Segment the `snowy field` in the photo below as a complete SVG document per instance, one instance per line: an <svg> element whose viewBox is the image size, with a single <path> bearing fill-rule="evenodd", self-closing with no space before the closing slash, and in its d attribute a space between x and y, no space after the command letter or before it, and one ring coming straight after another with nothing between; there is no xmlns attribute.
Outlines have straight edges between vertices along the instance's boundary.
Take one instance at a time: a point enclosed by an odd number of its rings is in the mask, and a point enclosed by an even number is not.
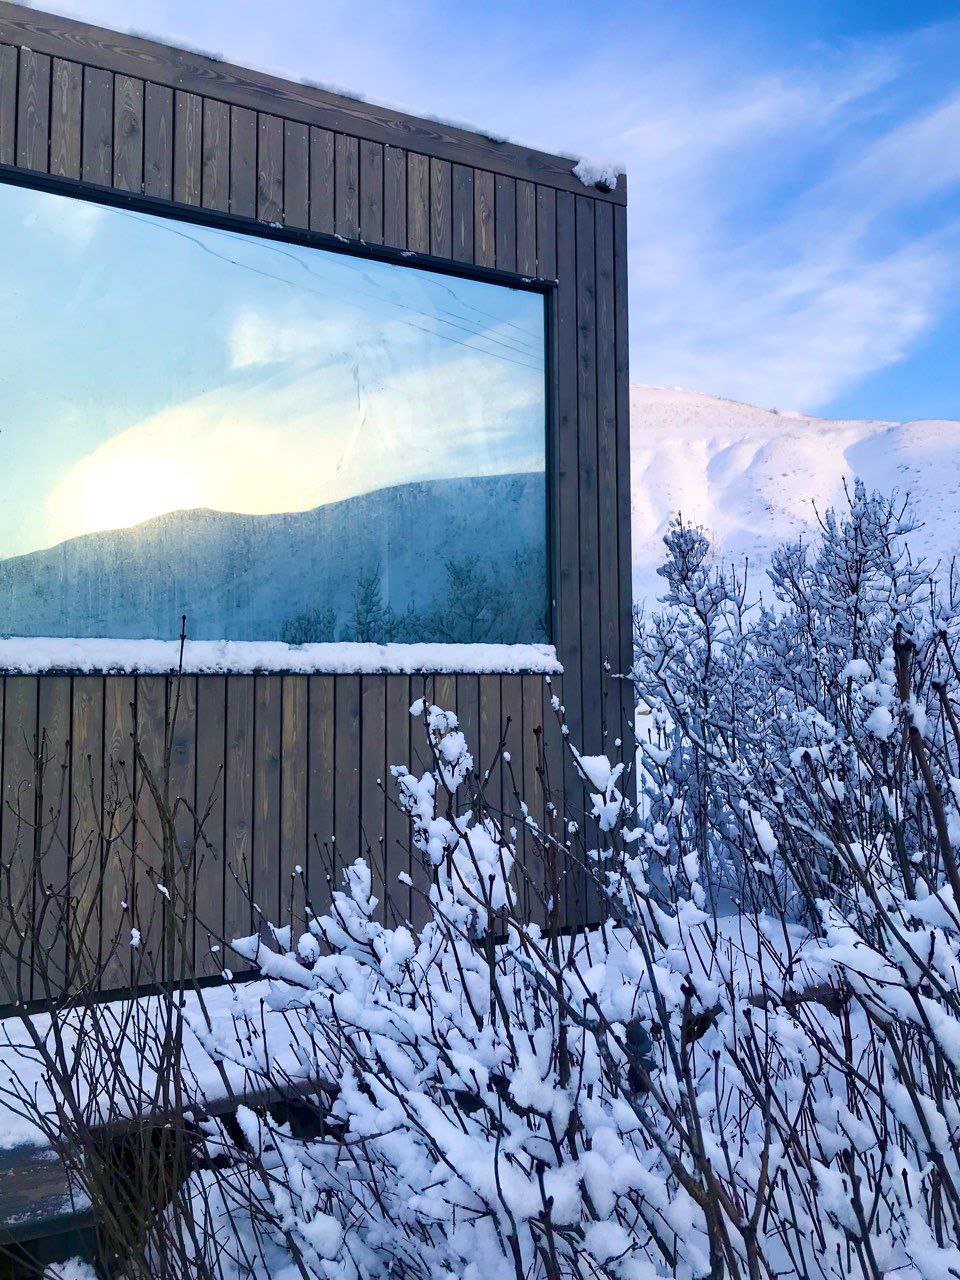
<svg viewBox="0 0 960 1280"><path fill-rule="evenodd" d="M925 527L910 538L912 550L947 564L960 550L960 422L952 421L835 421L764 409L714 396L677 389L634 385L631 390L632 438L632 518L634 589L636 601L655 599L664 588L655 571L663 557L662 536L673 514L704 525L721 554L740 563L749 556L753 586L759 591L767 586L764 574L772 548L816 529L815 503L822 511L843 498L843 481L859 475L871 489L912 495Z"/></svg>

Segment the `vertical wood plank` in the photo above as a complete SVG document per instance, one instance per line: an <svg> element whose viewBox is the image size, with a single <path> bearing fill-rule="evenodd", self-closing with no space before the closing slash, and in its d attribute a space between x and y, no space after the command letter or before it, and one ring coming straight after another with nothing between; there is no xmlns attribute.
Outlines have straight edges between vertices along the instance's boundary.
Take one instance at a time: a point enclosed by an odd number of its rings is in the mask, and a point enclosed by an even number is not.
<svg viewBox="0 0 960 1280"><path fill-rule="evenodd" d="M16 156L16 129L18 62L18 51L14 46L0 45L0 164L13 164Z"/></svg>
<svg viewBox="0 0 960 1280"><path fill-rule="evenodd" d="M384 150L384 244L397 248L405 248L407 244L407 153L403 149L387 145Z"/></svg>
<svg viewBox="0 0 960 1280"><path fill-rule="evenodd" d="M118 189L129 192L141 192L143 187L144 125L144 81L125 75L116 75L114 86L114 138L113 183Z"/></svg>
<svg viewBox="0 0 960 1280"><path fill-rule="evenodd" d="M406 675L387 675L385 679L385 738L386 768L385 781L387 796L385 827L386 922L391 925L410 918L410 888L397 879L400 872L410 874L410 823L396 805L397 786L390 771L392 766L410 767L410 680Z"/></svg>
<svg viewBox="0 0 960 1280"><path fill-rule="evenodd" d="M537 276L545 280L555 280L557 273L556 230L556 192L552 187L537 186Z"/></svg>
<svg viewBox="0 0 960 1280"><path fill-rule="evenodd" d="M337 134L335 148L335 232L348 239L357 239L359 235L359 144L357 138L343 134Z"/></svg>
<svg viewBox="0 0 960 1280"><path fill-rule="evenodd" d="M496 266L500 269L513 272L517 270L517 233L516 180L497 173L495 183L495 222Z"/></svg>
<svg viewBox="0 0 960 1280"><path fill-rule="evenodd" d="M633 663L631 510L628 299L627 222L625 207L617 207L614 213L614 281L616 418L618 495L618 549L620 656L620 669L625 672ZM634 738L634 699L633 686L625 680L621 685L621 735L625 744L624 753L628 757Z"/></svg>
<svg viewBox="0 0 960 1280"><path fill-rule="evenodd" d="M37 891L49 890L39 923L38 944L43 950L44 964L33 969L32 999L51 999L63 991L66 980L67 938L70 925L67 899L71 810L70 779L71 696L72 684L70 676L45 676L38 684L38 739L42 754L42 766L38 774L37 812L42 826L43 854Z"/></svg>
<svg viewBox="0 0 960 1280"><path fill-rule="evenodd" d="M202 103L199 96L177 90L175 96L173 189L174 199L179 203L195 205L200 204L202 193Z"/></svg>
<svg viewBox="0 0 960 1280"><path fill-rule="evenodd" d="M515 786L522 800L524 795L522 677L512 674L503 674L500 679L501 695L501 724L505 739L505 751L502 781L502 804L506 828L516 845L517 856L526 869L526 835L514 790ZM521 902L526 908L529 904L523 871L515 881L521 893Z"/></svg>
<svg viewBox="0 0 960 1280"><path fill-rule="evenodd" d="M333 234L335 221L334 212L335 177L335 137L331 131L311 126L310 135L310 230Z"/></svg>
<svg viewBox="0 0 960 1280"><path fill-rule="evenodd" d="M41 848L36 812L37 706L38 691L37 676L9 675L5 677L3 728L3 819L0 831L0 855L9 872L4 876L12 918L26 934L24 945L18 945L15 935L8 935L0 962L1 1001L19 1004L30 999L32 989L31 970L34 956L28 923L34 918L34 890L37 862Z"/></svg>
<svg viewBox="0 0 960 1280"><path fill-rule="evenodd" d="M284 138L283 120L275 116L261 113L258 118L257 191L257 216L259 220L272 225L281 223L283 218Z"/></svg>
<svg viewBox="0 0 960 1280"><path fill-rule="evenodd" d="M474 253L474 182L473 171L470 167L454 163L452 170L452 232L451 253L455 261L469 263L473 261Z"/></svg>
<svg viewBox="0 0 960 1280"><path fill-rule="evenodd" d="M599 548L600 652L602 669L615 675L622 673L620 645L618 539L619 509L618 502L615 333L614 258L612 204L597 201L595 210L596 256L597 479ZM606 679L604 695L605 730L610 729L612 738L622 737L619 688L614 680ZM604 750L613 754L613 742L604 742Z"/></svg>
<svg viewBox="0 0 960 1280"><path fill-rule="evenodd" d="M516 185L516 270L526 277L534 277L537 273L537 224L536 187L532 182L518 181Z"/></svg>
<svg viewBox="0 0 960 1280"><path fill-rule="evenodd" d="M147 82L144 103L144 190L146 195L157 198L166 199L172 198L173 189L174 109L174 95L170 87Z"/></svg>
<svg viewBox="0 0 960 1280"><path fill-rule="evenodd" d="M196 882L196 904L195 957L198 976L216 975L230 961L223 951L211 952L211 946L221 946L224 918L224 766L226 723L226 677L205 674L197 679L196 804L198 839Z"/></svg>
<svg viewBox="0 0 960 1280"><path fill-rule="evenodd" d="M542 741L543 727L542 677L535 675L521 675L523 798L531 818L538 828L542 829L544 822L544 794L538 771L539 745ZM524 841L525 866L527 877L530 918L541 925L545 923L546 917L544 902L545 882L540 843L527 828Z"/></svg>
<svg viewBox="0 0 960 1280"><path fill-rule="evenodd" d="M597 461L597 333L594 198L577 196L576 201L577 365L578 461L579 479L579 579L581 614L581 641L584 726L584 750L591 755L601 751L602 684L600 633L599 548Z"/></svg>
<svg viewBox="0 0 960 1280"><path fill-rule="evenodd" d="M412 252L427 253L430 248L430 196L429 161L427 157L419 153L409 152L407 156L407 219L408 247Z"/></svg>
<svg viewBox="0 0 960 1280"><path fill-rule="evenodd" d="M163 868L162 832L158 810L145 776L145 768L152 775L157 786L162 785L163 758L166 729L167 680L163 675L140 676L136 683L136 743L143 760L136 763L134 776L136 813L134 830L136 866L129 902L131 923L141 933L141 946L132 958L135 979L142 983L160 980L164 971L163 940L164 910L162 897L155 886L162 882Z"/></svg>
<svg viewBox="0 0 960 1280"><path fill-rule="evenodd" d="M187 977L193 972L197 866L195 813L196 802L197 677L192 675L172 678L168 695L171 745L171 769L170 802L175 812L175 831L178 850L177 854L175 907L178 917L185 916L183 921L184 939L176 946L175 962L177 966L176 977ZM174 885L167 885L169 891L174 895Z"/></svg>
<svg viewBox="0 0 960 1280"><path fill-rule="evenodd" d="M224 927L226 940L250 934L252 926L251 890L252 886L252 836L253 790L252 784L254 720L254 676L229 676L227 680L227 703L224 793L225 817L225 856ZM230 969L243 967L237 956L227 951L223 961Z"/></svg>
<svg viewBox="0 0 960 1280"><path fill-rule="evenodd" d="M335 776L335 677L328 675L317 675L309 677L308 812L307 894L315 912L320 913L327 905L327 890L328 861L332 857L334 829Z"/></svg>
<svg viewBox="0 0 960 1280"><path fill-rule="evenodd" d="M434 256L450 258L452 253L452 184L451 165L449 161L431 158L430 163L430 251Z"/></svg>
<svg viewBox="0 0 960 1280"><path fill-rule="evenodd" d="M84 69L83 102L82 161L82 180L102 185L110 185L112 181L113 137L113 76L111 72L86 65Z"/></svg>
<svg viewBox="0 0 960 1280"><path fill-rule="evenodd" d="M306 229L309 225L309 126L295 121L285 120L284 125L283 221L286 226Z"/></svg>
<svg viewBox="0 0 960 1280"><path fill-rule="evenodd" d="M309 732L308 677L301 675L287 675L282 678L282 712L280 802L281 806L279 876L282 922L292 921L294 943L304 927L304 894L307 859L308 789L308 738Z"/></svg>
<svg viewBox="0 0 960 1280"><path fill-rule="evenodd" d="M230 209L230 107L227 103L208 98L203 100L201 163L201 200L204 207L224 212Z"/></svg>
<svg viewBox="0 0 960 1280"><path fill-rule="evenodd" d="M385 826L385 683L383 675L366 675L361 678L361 750L360 773L360 811L361 851L369 857L373 874L374 892L380 901L380 918L384 919L386 905Z"/></svg>
<svg viewBox="0 0 960 1280"><path fill-rule="evenodd" d="M55 57L52 66L50 135L50 174L78 179L81 171L81 146L82 68L79 64Z"/></svg>
<svg viewBox="0 0 960 1280"><path fill-rule="evenodd" d="M481 769L480 714L480 676L470 674L456 676L456 710L461 729L464 734L477 770Z"/></svg>
<svg viewBox="0 0 960 1280"><path fill-rule="evenodd" d="M581 668L579 555L579 504L577 394L578 317L577 310L575 197L568 192L556 193L556 240L558 284L555 307L556 323L556 356L558 399L552 457L554 481L554 510L558 513L555 570L557 647L566 675L563 684L563 703L571 740L579 749L583 739ZM572 874L566 876L564 909L571 924L583 920L585 909L583 880ZM562 783L565 800L579 817L583 792L569 756L565 756Z"/></svg>
<svg viewBox="0 0 960 1280"><path fill-rule="evenodd" d="M101 955L101 925L102 853L101 824L103 801L104 678L100 676L76 676L73 683L72 739L71 888L76 908L72 933L75 952L74 960L80 964L79 977L89 982L99 966Z"/></svg>
<svg viewBox="0 0 960 1280"><path fill-rule="evenodd" d="M255 677L255 723L253 769L254 808L253 817L253 881L254 901L260 912L254 919L254 927L260 919L275 926L280 923L280 762L282 723L282 677L268 675Z"/></svg>
<svg viewBox="0 0 960 1280"><path fill-rule="evenodd" d="M433 877L432 869L424 863L424 855L413 850L410 862L411 894L410 921L415 928L421 928L429 916L429 892ZM418 775L434 768L434 761L428 744L422 715L415 716L409 715L410 748L410 770ZM410 676L410 701L408 708L421 698L428 705L437 703L436 688L434 676Z"/></svg>
<svg viewBox="0 0 960 1280"><path fill-rule="evenodd" d="M335 679L335 771L334 794L334 853L333 886L339 888L344 867L357 857L360 834L360 776L361 728L360 676L338 675Z"/></svg>
<svg viewBox="0 0 960 1280"><path fill-rule="evenodd" d="M38 53L23 47L20 51L20 63L17 120L17 164L21 167L46 173L49 163L49 127L51 60L48 55Z"/></svg>
<svg viewBox="0 0 960 1280"><path fill-rule="evenodd" d="M103 753L104 839L101 881L102 954L104 966L104 984L107 989L127 988L132 979L129 917L127 911L134 874L134 792L133 737L135 726L135 678L131 676L108 676L104 682L104 742Z"/></svg>
<svg viewBox="0 0 960 1280"><path fill-rule="evenodd" d="M487 674L479 677L480 693L480 720L478 770L487 802L496 812L498 820L502 809L502 767L497 755L502 733L500 679L497 675Z"/></svg>
<svg viewBox="0 0 960 1280"><path fill-rule="evenodd" d="M240 107L232 106L231 111L230 171L230 212L252 218L256 216L257 208L257 116L255 111Z"/></svg>
<svg viewBox="0 0 960 1280"><path fill-rule="evenodd" d="M383 175L384 149L382 144L361 139L359 147L360 237L366 243L383 244L384 228L384 184Z"/></svg>
<svg viewBox="0 0 960 1280"><path fill-rule="evenodd" d="M474 260L477 265L491 267L496 266L495 209L495 186L494 175L488 171L475 170L474 177Z"/></svg>

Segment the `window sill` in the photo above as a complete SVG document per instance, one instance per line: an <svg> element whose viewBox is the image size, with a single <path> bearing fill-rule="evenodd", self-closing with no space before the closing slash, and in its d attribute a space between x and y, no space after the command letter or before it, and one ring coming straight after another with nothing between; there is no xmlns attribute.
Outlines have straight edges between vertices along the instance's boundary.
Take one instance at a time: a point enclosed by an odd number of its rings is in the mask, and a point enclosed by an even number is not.
<svg viewBox="0 0 960 1280"><path fill-rule="evenodd" d="M542 644L384 644L344 642L292 646L281 642L187 641L184 650L183 671L190 674L314 673L319 674L450 674L523 673L556 674L563 672L553 646ZM111 674L168 674L178 669L180 641L113 639L81 639L0 637L0 671L13 674L72 673Z"/></svg>

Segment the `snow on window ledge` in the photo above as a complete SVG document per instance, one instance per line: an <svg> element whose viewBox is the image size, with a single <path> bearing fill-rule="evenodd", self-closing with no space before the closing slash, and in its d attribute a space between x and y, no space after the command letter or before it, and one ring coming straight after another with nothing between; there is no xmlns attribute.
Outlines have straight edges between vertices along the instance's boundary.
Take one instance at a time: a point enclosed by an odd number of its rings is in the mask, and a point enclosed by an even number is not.
<svg viewBox="0 0 960 1280"><path fill-rule="evenodd" d="M183 671L192 674L262 673L276 672L338 674L398 673L403 674L450 673L562 673L554 646L542 644L383 644L347 642L289 645L283 642L187 641L184 647ZM165 674L178 670L180 641L116 639L87 639L0 637L0 672L34 674L50 672L145 674Z"/></svg>

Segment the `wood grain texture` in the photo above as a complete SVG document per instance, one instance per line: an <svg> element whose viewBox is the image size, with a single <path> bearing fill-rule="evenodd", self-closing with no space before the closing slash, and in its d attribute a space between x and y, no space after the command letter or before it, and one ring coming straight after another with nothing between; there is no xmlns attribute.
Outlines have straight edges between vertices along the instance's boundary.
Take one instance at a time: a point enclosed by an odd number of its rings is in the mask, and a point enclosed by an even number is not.
<svg viewBox="0 0 960 1280"><path fill-rule="evenodd" d="M103 186L110 185L112 178L113 144L113 74L100 68L87 66L84 70L82 124L82 177L84 181Z"/></svg>
<svg viewBox="0 0 960 1280"><path fill-rule="evenodd" d="M255 676L254 731L252 768L253 782L253 805L252 878L255 909L254 926L260 921L276 926L280 921L280 888L281 876L279 862L281 793L282 676Z"/></svg>
<svg viewBox="0 0 960 1280"><path fill-rule="evenodd" d="M114 83L114 143L113 178L114 186L121 190L129 192L143 192L144 132L144 81L127 76L116 76Z"/></svg>
<svg viewBox="0 0 960 1280"><path fill-rule="evenodd" d="M435 157L430 159L430 251L433 256L450 259L452 255L452 181L451 166L449 162Z"/></svg>
<svg viewBox="0 0 960 1280"><path fill-rule="evenodd" d="M226 731L226 676L205 676L197 680L196 741L196 780L195 784L197 832L196 911L194 942L195 962L199 976L211 976L219 972L224 963L223 951L212 951L223 943L225 863L224 848L224 774Z"/></svg>
<svg viewBox="0 0 960 1280"><path fill-rule="evenodd" d="M131 927L136 927L141 935L141 945L132 959L137 979L145 984L162 979L164 972L163 928L164 922L164 899L156 887L163 882L163 837L159 813L148 778L152 777L158 789L162 782L167 718L167 679L163 676L143 676L138 678L136 689L136 757L134 775L135 828L135 871L129 901Z"/></svg>
<svg viewBox="0 0 960 1280"><path fill-rule="evenodd" d="M335 145L335 231L337 235L353 240L359 238L359 139L343 134L337 134Z"/></svg>
<svg viewBox="0 0 960 1280"><path fill-rule="evenodd" d="M382 244L384 237L384 204L383 145L361 139L359 146L360 228L360 237L365 243Z"/></svg>
<svg viewBox="0 0 960 1280"><path fill-rule="evenodd" d="M514 273L517 269L517 241L516 180L498 173L495 179L495 257L497 269Z"/></svg>
<svg viewBox="0 0 960 1280"><path fill-rule="evenodd" d="M280 765L280 830L278 867L282 923L294 922L294 937L305 927L305 898L308 843L308 766L309 718L308 677L301 675L282 676L282 711Z"/></svg>
<svg viewBox="0 0 960 1280"><path fill-rule="evenodd" d="M472 264L474 256L474 179L473 170L464 165L456 164L452 166L452 231L451 254L454 261Z"/></svg>
<svg viewBox="0 0 960 1280"><path fill-rule="evenodd" d="M104 984L107 989L119 989L129 985L132 977L128 906L135 874L134 851L134 742L136 703L136 682L133 676L120 676L104 681L103 744L103 842L101 878L101 955L104 966Z"/></svg>
<svg viewBox="0 0 960 1280"><path fill-rule="evenodd" d="M257 210L257 117L254 111L234 106L231 110L230 172L230 212L247 218L255 218Z"/></svg>
<svg viewBox="0 0 960 1280"><path fill-rule="evenodd" d="M430 190L429 157L416 153L409 153L407 157L407 246L412 252L428 253L430 248Z"/></svg>
<svg viewBox="0 0 960 1280"><path fill-rule="evenodd" d="M144 112L144 190L146 195L163 200L171 199L173 192L174 102L173 90L165 86L148 83L145 89Z"/></svg>
<svg viewBox="0 0 960 1280"><path fill-rule="evenodd" d="M28 922L33 918L35 873L40 845L36 820L37 699L38 691L37 678L30 676L6 676L3 709L3 820L0 829L0 856L8 870L4 876L5 897L9 895L4 905L3 954L0 958L0 998L5 1004L20 1003L30 998L32 985L33 947Z"/></svg>
<svg viewBox="0 0 960 1280"><path fill-rule="evenodd" d="M309 227L309 130L307 126L298 122L286 120L284 127L283 223L288 227L305 229Z"/></svg>
<svg viewBox="0 0 960 1280"><path fill-rule="evenodd" d="M43 951L44 963L33 968L31 997L35 1000L51 999L63 991L66 979L67 941L69 926L68 904L62 892L68 881L70 836L72 680L68 675L39 679L37 729L42 761L38 775L37 813L42 829L42 860L39 885L35 888L46 900L39 903L38 942Z"/></svg>
<svg viewBox="0 0 960 1280"><path fill-rule="evenodd" d="M309 176L310 198L310 229L322 233L334 233L335 159L335 135L327 129L310 128L310 172Z"/></svg>
<svg viewBox="0 0 960 1280"><path fill-rule="evenodd" d="M253 876L252 852L253 824L254 693L255 676L229 676L227 680L227 703L224 777L225 835L224 929L227 939L250 933L253 926L252 906ZM223 962L230 967L239 966L238 957L228 952Z"/></svg>
<svg viewBox="0 0 960 1280"><path fill-rule="evenodd" d="M16 157L16 131L18 66L19 58L18 48L5 44L0 44L0 164L14 164Z"/></svg>
<svg viewBox="0 0 960 1280"><path fill-rule="evenodd" d="M335 677L327 675L310 676L308 691L308 712L309 722L307 768L307 850L306 861L307 895L317 914L322 910L328 896L327 877L333 850L335 789Z"/></svg>
<svg viewBox="0 0 960 1280"><path fill-rule="evenodd" d="M399 874L410 874L410 822L397 805L398 786L391 772L392 767L410 767L410 678L404 675L387 675L385 679L385 776L386 798L384 858L385 902L387 922L392 925L410 917L410 889L398 879Z"/></svg>
<svg viewBox="0 0 960 1280"><path fill-rule="evenodd" d="M486 171L476 171L474 175L474 261L477 266L496 267L496 240L495 235L496 191L494 174Z"/></svg>
<svg viewBox="0 0 960 1280"><path fill-rule="evenodd" d="M391 146L385 146L384 154L384 244L396 248L402 249L407 247L407 156L403 149Z"/></svg>
<svg viewBox="0 0 960 1280"><path fill-rule="evenodd" d="M522 276L533 277L537 276L537 223L536 190L535 184L525 181L519 181L516 185L516 269Z"/></svg>
<svg viewBox="0 0 960 1280"><path fill-rule="evenodd" d="M52 69L50 127L50 174L77 179L81 174L82 100L83 68L76 63L54 58Z"/></svg>
<svg viewBox="0 0 960 1280"><path fill-rule="evenodd" d="M230 109L228 104L208 98L203 100L202 123L201 171L201 201L204 207L225 212L230 208Z"/></svg>
<svg viewBox="0 0 960 1280"><path fill-rule="evenodd" d="M174 100L173 197L178 203L196 205L201 203L202 193L202 99L196 95L177 91Z"/></svg>
<svg viewBox="0 0 960 1280"><path fill-rule="evenodd" d="M279 224L283 221L284 147L284 121L274 115L260 114L258 118L257 187L257 218L269 224Z"/></svg>
<svg viewBox="0 0 960 1280"><path fill-rule="evenodd" d="M49 166L49 150L51 63L50 57L25 48L21 49L17 114L17 164L21 167L45 173Z"/></svg>

